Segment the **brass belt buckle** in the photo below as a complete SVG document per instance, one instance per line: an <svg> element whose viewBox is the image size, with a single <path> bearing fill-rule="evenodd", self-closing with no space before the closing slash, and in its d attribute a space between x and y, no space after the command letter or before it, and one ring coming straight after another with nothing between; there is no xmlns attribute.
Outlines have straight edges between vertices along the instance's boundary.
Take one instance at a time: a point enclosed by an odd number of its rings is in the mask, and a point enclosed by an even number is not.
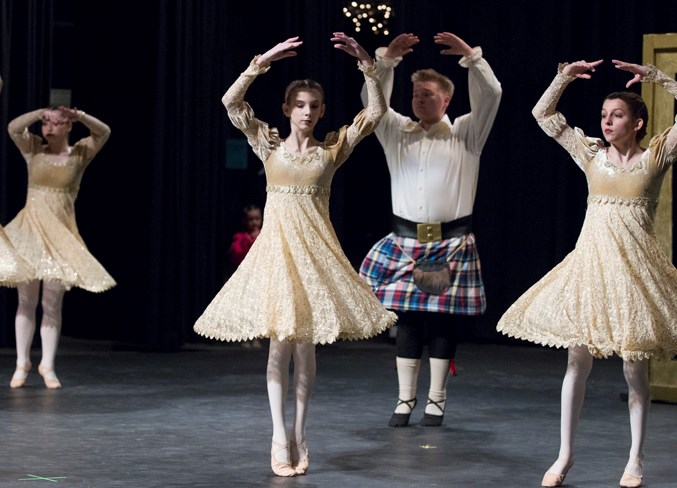
<svg viewBox="0 0 677 488"><path fill-rule="evenodd" d="M417 240L421 243L425 243L437 241L442 241L441 223L425 223L423 224L417 224Z"/></svg>

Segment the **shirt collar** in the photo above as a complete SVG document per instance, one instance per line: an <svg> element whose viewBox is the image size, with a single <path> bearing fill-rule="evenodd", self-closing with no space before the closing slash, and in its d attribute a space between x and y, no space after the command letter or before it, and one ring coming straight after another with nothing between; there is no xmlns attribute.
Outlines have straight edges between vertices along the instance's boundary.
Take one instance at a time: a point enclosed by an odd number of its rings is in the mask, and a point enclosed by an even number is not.
<svg viewBox="0 0 677 488"><path fill-rule="evenodd" d="M430 128L431 129L427 132L434 133L438 132L442 130L452 130L452 124L447 114L445 114L441 120ZM420 123L410 120L408 124L405 125L403 129L405 132L424 131Z"/></svg>

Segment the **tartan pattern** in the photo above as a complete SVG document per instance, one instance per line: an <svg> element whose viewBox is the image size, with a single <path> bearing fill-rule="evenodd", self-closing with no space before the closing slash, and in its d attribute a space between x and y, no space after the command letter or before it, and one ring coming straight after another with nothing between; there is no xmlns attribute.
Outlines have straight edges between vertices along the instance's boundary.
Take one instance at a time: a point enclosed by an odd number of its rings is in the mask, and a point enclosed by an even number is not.
<svg viewBox="0 0 677 488"><path fill-rule="evenodd" d="M479 257L476 247L474 234L466 234L467 242L464 248L459 250L449 261L452 274L452 287L443 295L431 295L420 290L413 282L413 273L414 264L411 259L431 261L448 259L463 242L463 238L457 237L441 241L422 244L413 238L402 237L391 232L375 244L362 262L359 272L360 276L367 282L383 305L390 310L437 312L464 315L479 315L485 312L486 300Z"/></svg>

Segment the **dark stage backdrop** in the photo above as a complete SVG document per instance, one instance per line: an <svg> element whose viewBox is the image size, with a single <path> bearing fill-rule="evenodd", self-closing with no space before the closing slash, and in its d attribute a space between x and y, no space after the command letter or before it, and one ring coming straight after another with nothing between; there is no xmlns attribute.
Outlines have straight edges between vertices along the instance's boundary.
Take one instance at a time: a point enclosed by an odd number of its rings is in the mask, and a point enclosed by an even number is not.
<svg viewBox="0 0 677 488"><path fill-rule="evenodd" d="M220 98L254 55L295 34L304 41L298 57L275 62L269 73L257 79L247 96L258 116L286 133L288 125L281 113L283 89L291 79L310 77L322 81L327 93L327 114L318 128L318 136L349 122L360 109L359 92L362 80L353 59L333 49L329 38L335 30L354 34L370 52L402 32L414 32L423 40L399 67L392 106L409 115L412 70L430 66L449 75L458 85L449 113L452 118L468 111L467 72L457 64L458 58L441 56L431 37L439 31L453 31L472 45L480 45L503 86L503 103L483 154L474 224L489 298L485 316L460 320L467 340L498 342L508 340L495 332L495 323L511 302L573 249L584 215L586 191L584 176L563 150L537 127L530 112L562 61L605 58L641 62L642 34L675 31L676 2L640 2L625 0L589 2L477 0L473 2L393 0L395 15L390 21L391 37L354 32L340 10L347 1L291 0L272 4L262 1L190 0L93 2L81 0L1 0L0 71L6 86L0 97L0 126L5 127L11 118L49 103L49 88L72 89L72 104L102 119L112 127L112 137L85 174L76 206L80 231L91 251L118 281L118 287L98 295L74 289L65 296L63 335L89 339L107 339L133 347L168 350L201 340L192 331L193 323L224 283L230 235L239 228L241 208L248 203L266 203L260 162L247 150L246 166L238 170L226 149L242 141L242 135L230 126ZM368 137L334 179L331 216L348 257L357 267L371 245L389 231L390 199L388 172L376 137ZM598 135L599 111L604 94L623 88L628 77L608 63L600 68L592 81L576 81L567 91L559 107L571 124ZM6 224L25 203L26 165L6 135L0 138L0 223ZM13 345L13 316L16 305L16 291L0 289L0 345Z"/></svg>

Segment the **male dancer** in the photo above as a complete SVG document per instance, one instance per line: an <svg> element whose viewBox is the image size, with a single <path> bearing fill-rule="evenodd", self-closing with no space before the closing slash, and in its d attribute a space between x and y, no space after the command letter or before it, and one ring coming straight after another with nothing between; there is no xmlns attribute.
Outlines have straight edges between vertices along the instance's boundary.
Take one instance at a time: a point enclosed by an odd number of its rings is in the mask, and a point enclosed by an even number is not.
<svg viewBox="0 0 677 488"><path fill-rule="evenodd" d="M362 263L360 273L387 308L397 311L399 316L396 339L399 400L388 425L394 427L405 427L417 402L416 389L423 348L427 343L430 363L430 384L427 403L421 425L438 426L442 424L446 398L446 387L451 361L455 355L457 339L449 319L451 314L474 315L484 314L486 303L479 258L472 229L472 214L478 179L480 155L496 116L502 93L501 86L479 48L472 48L456 35L444 31L434 36L435 43L446 46L441 55L462 55L459 64L468 69L471 111L451 122L446 112L454 92L454 86L450 79L431 69L418 70L412 75L413 89L412 108L418 122L389 108L375 132L384 151L391 178L392 210L392 232L375 244ZM376 49L377 70L388 105L393 89L394 69L420 40L414 34L406 33L395 37L387 47ZM366 87L362 92L362 101L366 104Z"/></svg>

